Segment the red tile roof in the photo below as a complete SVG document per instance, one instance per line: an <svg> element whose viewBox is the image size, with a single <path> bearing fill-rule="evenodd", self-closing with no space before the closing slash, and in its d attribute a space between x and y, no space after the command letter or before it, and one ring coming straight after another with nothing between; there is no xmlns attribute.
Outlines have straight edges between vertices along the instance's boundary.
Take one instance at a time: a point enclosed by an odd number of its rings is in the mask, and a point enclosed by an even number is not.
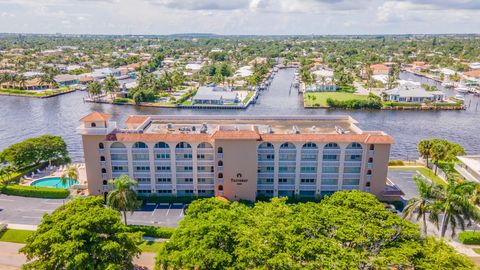
<svg viewBox="0 0 480 270"><path fill-rule="evenodd" d="M470 70L472 71L464 72L464 75L474 77L480 77L480 70Z"/></svg>
<svg viewBox="0 0 480 270"><path fill-rule="evenodd" d="M141 124L146 121L149 117L147 116L129 116L125 122L127 124Z"/></svg>
<svg viewBox="0 0 480 270"><path fill-rule="evenodd" d="M111 116L113 115L109 114L98 112L93 112L80 119L80 121L87 122L102 121L106 121L113 117Z"/></svg>

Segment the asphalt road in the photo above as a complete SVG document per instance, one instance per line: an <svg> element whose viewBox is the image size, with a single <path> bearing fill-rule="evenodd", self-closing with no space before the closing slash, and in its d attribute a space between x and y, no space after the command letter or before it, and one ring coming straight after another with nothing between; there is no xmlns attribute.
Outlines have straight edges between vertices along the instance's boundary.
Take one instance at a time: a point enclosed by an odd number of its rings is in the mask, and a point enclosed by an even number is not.
<svg viewBox="0 0 480 270"><path fill-rule="evenodd" d="M41 221L44 213L50 213L66 202L65 200L51 199L28 198L24 197L10 196L0 194L0 223L28 225L38 225ZM146 225L166 227L177 227L180 220L183 218L186 206L182 204L152 204L144 206L140 211L136 211L132 214L127 214L127 222L131 224Z"/></svg>

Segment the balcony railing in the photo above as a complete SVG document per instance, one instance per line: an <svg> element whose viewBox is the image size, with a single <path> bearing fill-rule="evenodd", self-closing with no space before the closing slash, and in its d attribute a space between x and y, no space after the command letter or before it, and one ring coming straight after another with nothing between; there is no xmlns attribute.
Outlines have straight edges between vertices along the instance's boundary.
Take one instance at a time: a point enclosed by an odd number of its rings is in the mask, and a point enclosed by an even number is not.
<svg viewBox="0 0 480 270"><path fill-rule="evenodd" d="M369 157L373 157L375 153L375 150L369 150Z"/></svg>
<svg viewBox="0 0 480 270"><path fill-rule="evenodd" d="M122 175L127 175L129 174L128 171L115 171L117 172L112 172L112 177L115 178L120 177Z"/></svg>
<svg viewBox="0 0 480 270"><path fill-rule="evenodd" d="M287 177L294 177L296 176L296 172L287 172L289 171L285 172L280 172L279 170L279 178L280 176Z"/></svg>
<svg viewBox="0 0 480 270"><path fill-rule="evenodd" d="M279 182L278 189L284 191L289 190L287 191L295 190L295 184L280 184Z"/></svg>
<svg viewBox="0 0 480 270"><path fill-rule="evenodd" d="M113 154L127 154L127 152L128 152L126 148L110 148L110 153Z"/></svg>
<svg viewBox="0 0 480 270"><path fill-rule="evenodd" d="M273 184L258 184L257 187L258 190L273 190L274 186Z"/></svg>
<svg viewBox="0 0 480 270"><path fill-rule="evenodd" d="M373 167L373 163L371 162L370 161L367 165L368 170L369 169L372 169Z"/></svg>
<svg viewBox="0 0 480 270"><path fill-rule="evenodd" d="M279 160L279 164L286 165L296 165L296 159L291 159L287 160L285 159L283 160Z"/></svg>
<svg viewBox="0 0 480 270"><path fill-rule="evenodd" d="M345 155L359 155L363 154L363 149L346 149L345 151Z"/></svg>
<svg viewBox="0 0 480 270"><path fill-rule="evenodd" d="M316 179L317 173L318 172L301 172L300 175L302 177L308 177L312 178L310 177L315 177Z"/></svg>
<svg viewBox="0 0 480 270"><path fill-rule="evenodd" d="M134 176L135 178L139 178L150 177L151 175L150 171L134 171Z"/></svg>
<svg viewBox="0 0 480 270"><path fill-rule="evenodd" d="M360 179L360 173L344 173L343 176L344 179Z"/></svg>
<svg viewBox="0 0 480 270"><path fill-rule="evenodd" d="M342 188L344 190L359 190L360 186L359 188L359 185L343 185Z"/></svg>
<svg viewBox="0 0 480 270"><path fill-rule="evenodd" d="M212 148L198 148L197 151L197 153L202 154L212 154L214 153L214 149Z"/></svg>
<svg viewBox="0 0 480 270"><path fill-rule="evenodd" d="M150 160L146 159L148 160L134 160L131 162L135 165L148 165L150 164Z"/></svg>
<svg viewBox="0 0 480 270"><path fill-rule="evenodd" d="M105 168L106 166L106 161L102 161L100 162L102 167Z"/></svg>
<svg viewBox="0 0 480 270"><path fill-rule="evenodd" d="M273 179L274 175L274 172L273 171L271 172L259 172L257 173L258 177L272 177Z"/></svg>
<svg viewBox="0 0 480 270"><path fill-rule="evenodd" d="M192 190L194 189L194 185L192 184L178 184L176 186L178 191L179 190Z"/></svg>
<svg viewBox="0 0 480 270"><path fill-rule="evenodd" d="M191 159L176 159L176 161L175 161L177 165L189 165L193 164L193 160Z"/></svg>
<svg viewBox="0 0 480 270"><path fill-rule="evenodd" d="M337 173L322 173L321 176L322 174L322 179L338 179L339 174Z"/></svg>
<svg viewBox="0 0 480 270"><path fill-rule="evenodd" d="M192 149L190 148L183 148L179 149L175 149L175 153L180 154L185 154L192 153Z"/></svg>
<svg viewBox="0 0 480 270"><path fill-rule="evenodd" d="M321 190L324 191L337 191L338 189L338 185L321 185Z"/></svg>
<svg viewBox="0 0 480 270"><path fill-rule="evenodd" d="M219 160L223 159L223 153L219 153L218 152L217 157ZM223 192L222 191L222 193L223 193Z"/></svg>
<svg viewBox="0 0 480 270"><path fill-rule="evenodd" d="M193 176L193 172L178 172L177 170L176 174L177 178L180 177L192 178Z"/></svg>
<svg viewBox="0 0 480 270"><path fill-rule="evenodd" d="M207 190L214 190L214 184L199 184L197 185L198 189Z"/></svg>
<svg viewBox="0 0 480 270"><path fill-rule="evenodd" d="M306 160L302 159L301 162L302 165L309 165L316 166L318 162L318 160Z"/></svg>
<svg viewBox="0 0 480 270"><path fill-rule="evenodd" d="M149 152L148 148L132 148L132 153L137 154L149 154Z"/></svg>
<svg viewBox="0 0 480 270"><path fill-rule="evenodd" d="M159 178L171 178L172 175L171 172L161 171L157 171L155 174L156 177Z"/></svg>
<svg viewBox="0 0 480 270"><path fill-rule="evenodd" d="M114 166L124 166L128 165L128 160L111 160L111 165Z"/></svg>
<svg viewBox="0 0 480 270"><path fill-rule="evenodd" d="M155 185L157 190L171 190L173 187L173 185L171 184L157 184Z"/></svg>
<svg viewBox="0 0 480 270"><path fill-rule="evenodd" d="M340 149L326 149L324 150L323 150L322 154L325 155L340 155L341 151Z"/></svg>
<svg viewBox="0 0 480 270"><path fill-rule="evenodd" d="M201 178L212 178L214 177L214 173L212 172L197 172L197 176Z"/></svg>
<svg viewBox="0 0 480 270"><path fill-rule="evenodd" d="M171 164L171 160L169 159L155 159L154 162L155 165L169 165Z"/></svg>
<svg viewBox="0 0 480 270"><path fill-rule="evenodd" d="M316 189L316 185L314 183L304 184L306 183L301 183L299 188L300 188L301 191L315 191Z"/></svg>
<svg viewBox="0 0 480 270"><path fill-rule="evenodd" d="M327 160L323 160L322 162L322 166L325 167L338 167L340 164L340 162L338 161Z"/></svg>
<svg viewBox="0 0 480 270"><path fill-rule="evenodd" d="M260 159L256 162L260 165L268 165L272 164L272 165L274 164L274 160L272 159L267 159L269 160L265 159L265 160Z"/></svg>
<svg viewBox="0 0 480 270"><path fill-rule="evenodd" d="M347 167L361 167L362 163L361 161L344 161L344 166Z"/></svg>
<svg viewBox="0 0 480 270"><path fill-rule="evenodd" d="M151 189L151 184L138 184L137 186L137 190L147 190Z"/></svg>

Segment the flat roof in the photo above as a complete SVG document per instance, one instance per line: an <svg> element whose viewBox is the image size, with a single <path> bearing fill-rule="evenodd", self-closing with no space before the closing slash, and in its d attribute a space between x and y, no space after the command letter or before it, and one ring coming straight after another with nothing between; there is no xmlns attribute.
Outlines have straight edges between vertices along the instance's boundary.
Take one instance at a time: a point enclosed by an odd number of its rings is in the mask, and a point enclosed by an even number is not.
<svg viewBox="0 0 480 270"><path fill-rule="evenodd" d="M460 161L471 169L480 174L480 155L471 155L469 156L459 156L457 157Z"/></svg>
<svg viewBox="0 0 480 270"><path fill-rule="evenodd" d="M134 118L139 126L134 129L124 129L118 130L106 138L111 141L121 141L134 142L142 140L147 141L175 141L182 140L205 141L213 139L250 139L270 141L296 141L355 142L381 144L394 144L393 138L381 131L363 131L354 124L358 123L348 115L331 116L269 116L205 115L151 115L149 116L130 116L126 122L130 124Z"/></svg>

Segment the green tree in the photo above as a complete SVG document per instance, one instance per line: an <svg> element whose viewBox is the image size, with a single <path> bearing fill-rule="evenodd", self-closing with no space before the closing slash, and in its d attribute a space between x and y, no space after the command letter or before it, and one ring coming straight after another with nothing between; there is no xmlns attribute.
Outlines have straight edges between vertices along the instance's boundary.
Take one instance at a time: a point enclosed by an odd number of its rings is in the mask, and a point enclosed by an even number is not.
<svg viewBox="0 0 480 270"><path fill-rule="evenodd" d="M125 175L123 175L109 182L114 185L115 189L108 194L107 199L107 205L116 210L120 211L123 215L125 225L127 225L127 212L132 212L136 209L141 205L141 201L138 200L136 191L133 189L137 184L137 182Z"/></svg>
<svg viewBox="0 0 480 270"><path fill-rule="evenodd" d="M106 77L103 83L103 88L105 92L105 93L110 94L113 101L115 101L116 93L117 90L119 86L119 84L116 79L112 76Z"/></svg>
<svg viewBox="0 0 480 270"><path fill-rule="evenodd" d="M418 192L418 197L410 199L407 203L406 207L403 211L404 218L410 218L416 215L416 221L422 220L423 231L424 235L427 235L427 223L426 219L428 215L434 204L434 201L439 192L439 187L433 183L427 184L424 180L417 176L414 176L414 180L417 186Z"/></svg>
<svg viewBox="0 0 480 270"><path fill-rule="evenodd" d="M429 158L430 158L433 145L433 141L431 140L423 140L421 141L420 141L417 148L421 156L422 157L426 159L427 167L429 167Z"/></svg>
<svg viewBox="0 0 480 270"><path fill-rule="evenodd" d="M128 227L121 223L118 212L104 207L100 197L89 197L85 198L77 198L55 210L52 214L45 214L40 225L33 235L28 238L25 246L19 250L26 255L28 260L23 269L87 269L91 270L98 269L132 269L132 259L141 253L137 245L141 243L141 233L131 233Z"/></svg>
<svg viewBox="0 0 480 270"><path fill-rule="evenodd" d="M94 81L96 82L92 82L87 85L87 91L89 95L95 99L101 94L102 90L102 85L98 82Z"/></svg>
<svg viewBox="0 0 480 270"><path fill-rule="evenodd" d="M478 222L480 219L480 214L479 210L471 198L475 195L477 187L477 183L471 182L462 182L458 181L451 177L448 181L448 185L444 186L442 192L437 196L430 215L435 224L439 225L439 215L442 214L442 219L440 223L440 236L444 237L447 229L449 225L453 236L455 235L457 226L459 226L463 231L465 228L465 224L474 221Z"/></svg>

